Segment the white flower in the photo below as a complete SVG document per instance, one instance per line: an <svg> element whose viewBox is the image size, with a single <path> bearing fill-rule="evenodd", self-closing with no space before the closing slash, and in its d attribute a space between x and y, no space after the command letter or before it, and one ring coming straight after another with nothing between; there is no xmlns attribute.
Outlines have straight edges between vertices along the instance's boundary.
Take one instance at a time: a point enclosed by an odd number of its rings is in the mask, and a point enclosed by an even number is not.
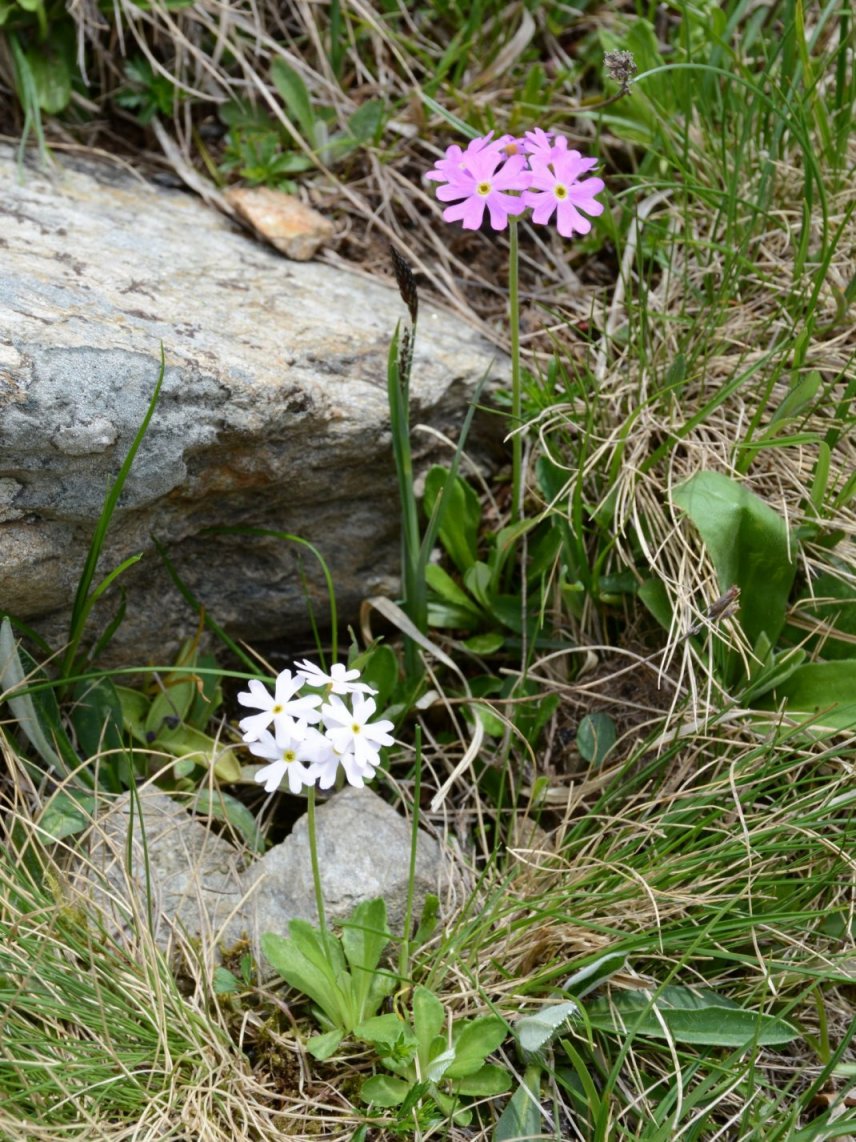
<svg viewBox="0 0 856 1142"><path fill-rule="evenodd" d="M280 724L293 730L293 721L301 720L305 723L317 723L321 715L317 708L321 703L321 696L313 694L295 698L295 694L305 684L302 677L292 677L291 670L285 669L276 677L275 692L273 696L261 682L254 679L249 682L249 691L240 692L236 697L242 705L262 711L243 719L238 723L246 742L257 741L272 722L275 728Z"/></svg>
<svg viewBox="0 0 856 1142"><path fill-rule="evenodd" d="M368 722L376 709L376 701L358 692L352 696L353 710L349 708L340 698L334 695L321 707L321 715L326 727L326 734L339 755L349 781L353 785L349 768L356 774L364 773L369 769L373 770L379 765L379 747L393 745L393 740L388 731L394 728L394 723L385 718L373 723ZM344 762L345 755L352 755L356 765L351 767Z"/></svg>
<svg viewBox="0 0 856 1142"><path fill-rule="evenodd" d="M249 745L250 751L255 756L272 762L256 772L255 781L264 784L267 792L271 793L278 789L286 776L292 793L298 793L302 787L314 785L316 780L315 772L317 760L327 751L328 741L316 730L309 729L304 738L294 738L282 724L276 724L274 736L267 730L262 730L259 739Z"/></svg>
<svg viewBox="0 0 856 1142"><path fill-rule="evenodd" d="M297 673L301 675L309 685L317 687L326 687L329 694L339 694L358 693L377 694L376 690L367 684L357 681L360 677L360 672L356 669L349 670L343 663L335 663L331 666L329 674L324 672L321 668L307 660L296 662Z"/></svg>

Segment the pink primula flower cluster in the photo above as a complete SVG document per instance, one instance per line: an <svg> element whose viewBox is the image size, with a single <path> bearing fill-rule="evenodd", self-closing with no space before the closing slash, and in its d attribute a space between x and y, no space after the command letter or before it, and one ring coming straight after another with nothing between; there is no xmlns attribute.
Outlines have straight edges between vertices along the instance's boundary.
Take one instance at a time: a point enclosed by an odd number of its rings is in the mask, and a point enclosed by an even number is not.
<svg viewBox="0 0 856 1142"><path fill-rule="evenodd" d="M380 748L393 745L393 723L387 719L370 720L376 712L375 689L360 680L359 672L336 662L328 674L310 661L297 662L296 674L284 669L275 679L273 695L261 681L251 679L248 690L237 694L239 704L258 711L241 719L239 725L251 753L268 763L256 772L255 779L264 785L267 792L274 792L286 781L293 794L316 783L324 790L333 786L340 765L350 785L360 787L374 776L380 761Z"/></svg>
<svg viewBox="0 0 856 1142"><path fill-rule="evenodd" d="M464 150L455 143L426 175L427 179L438 182L437 196L440 201L451 203L442 214L447 222L460 221L465 229L479 229L488 210L490 226L495 230L506 229L509 217L517 217L531 207L533 223L548 224L555 213L557 229L564 238L591 231L589 217L599 216L605 208L594 197L604 189L604 181L597 177L581 178L597 165L597 161L569 148L566 137L536 128L519 138L507 134L493 140L493 133L472 140Z"/></svg>

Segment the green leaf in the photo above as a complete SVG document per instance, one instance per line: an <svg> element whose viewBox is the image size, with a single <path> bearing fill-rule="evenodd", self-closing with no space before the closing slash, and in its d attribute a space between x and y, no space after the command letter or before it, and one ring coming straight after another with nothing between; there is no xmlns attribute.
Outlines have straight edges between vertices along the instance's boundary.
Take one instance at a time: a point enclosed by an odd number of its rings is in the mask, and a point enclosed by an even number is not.
<svg viewBox="0 0 856 1142"><path fill-rule="evenodd" d="M508 1035L508 1028L504 1020L496 1016L484 1016L453 1027L453 1041L455 1060L446 1073L447 1078L460 1078L472 1074L482 1066L487 1055L497 1049Z"/></svg>
<svg viewBox="0 0 856 1142"><path fill-rule="evenodd" d="M360 1089L360 1097L366 1103L386 1108L391 1108L401 1104L407 1096L411 1088L409 1083L404 1080L387 1075L377 1075L365 1080Z"/></svg>
<svg viewBox="0 0 856 1142"><path fill-rule="evenodd" d="M307 1051L320 1061L328 1059L336 1052L344 1037L344 1031L336 1029L322 1034L316 1035L309 1039L306 1045Z"/></svg>
<svg viewBox="0 0 856 1142"><path fill-rule="evenodd" d="M427 988L420 986L414 989L412 1004L413 1008L414 1030L419 1058L424 1067L430 1057L432 1044L442 1030L445 1020L445 1012L441 1001Z"/></svg>
<svg viewBox="0 0 856 1142"><path fill-rule="evenodd" d="M430 893L426 895L416 932L411 943L412 949L417 949L430 939L436 930L439 916L439 898L436 894Z"/></svg>
<svg viewBox="0 0 856 1142"><path fill-rule="evenodd" d="M577 731L576 740L577 748L584 759L596 766L601 765L616 741L617 733L615 724L611 718L603 712L586 715L581 721Z"/></svg>
<svg viewBox="0 0 856 1142"><path fill-rule="evenodd" d="M212 982L214 994L219 995L224 995L233 994L241 990L241 986L240 982L234 974L222 965L214 969L212 977Z"/></svg>
<svg viewBox="0 0 856 1142"><path fill-rule="evenodd" d="M53 689L47 688L31 693L14 691L24 691L28 682L34 684L45 677L32 658L16 642L10 620L5 617L0 625L0 690L8 695L6 700L21 730L47 767L64 778L79 766L79 760L62 726L59 708Z"/></svg>
<svg viewBox="0 0 856 1142"><path fill-rule="evenodd" d="M505 636L496 631L483 634L475 635L465 640L463 644L470 652L479 656L490 656L500 650L505 642Z"/></svg>
<svg viewBox="0 0 856 1142"><path fill-rule="evenodd" d="M572 1001L546 1006L535 1013L520 1018L513 1027L521 1050L527 1055L533 1055L543 1050L563 1028L567 1027L570 1020L580 1015L579 1005Z"/></svg>
<svg viewBox="0 0 856 1142"><path fill-rule="evenodd" d="M351 663L352 667L360 670L362 681L370 685L378 692L376 698L378 710L385 710L394 694L398 682L399 672L398 658L390 646L378 644L359 655Z"/></svg>
<svg viewBox="0 0 856 1142"><path fill-rule="evenodd" d="M313 1000L335 1026L344 1026L342 1006L349 997L343 996L337 982L346 974L344 960L339 943L330 936L327 940L308 922L296 919L289 923L289 939L273 933L265 933L261 939L261 948L269 963L287 983Z"/></svg>
<svg viewBox="0 0 856 1142"><path fill-rule="evenodd" d="M341 942L345 957L351 969L353 1005L352 1021L358 1022L375 1012L382 999L394 989L398 981L392 973L378 971L378 965L391 936L387 923L385 901L381 898L360 903L349 919L342 926Z"/></svg>
<svg viewBox="0 0 856 1142"><path fill-rule="evenodd" d="M105 750L121 750L124 744L122 732L124 724L123 711L118 693L111 679L106 677L77 681L72 692L74 703L71 714L79 745L86 755L90 757Z"/></svg>
<svg viewBox="0 0 856 1142"><path fill-rule="evenodd" d="M665 630L670 630L672 618L672 608L665 585L660 579L650 578L642 583L637 590L638 597Z"/></svg>
<svg viewBox="0 0 856 1142"><path fill-rule="evenodd" d="M354 1029L354 1034L358 1037L381 1047L388 1047L402 1042L415 1047L416 1041L415 1034L408 1024L395 1013L390 1012L382 1015L373 1016L359 1023ZM380 1049L381 1054L386 1053Z"/></svg>
<svg viewBox="0 0 856 1142"><path fill-rule="evenodd" d="M666 986L658 993L645 990L627 990L616 993L609 999L597 999L586 1008L588 1021L595 1029L623 1035L629 1033L659 1039L671 1037L677 1042L705 1046L742 1049L752 1045L773 1046L790 1042L799 1037L800 1032L784 1020L773 1016L747 1011L732 1001L706 989L695 990L680 986Z"/></svg>
<svg viewBox="0 0 856 1142"><path fill-rule="evenodd" d="M464 581L467 588L480 605L489 613L493 613L493 605L495 601L492 597L493 578L490 566L482 561L475 561L468 566L464 573ZM520 599L516 600L518 615L520 608Z"/></svg>
<svg viewBox="0 0 856 1142"><path fill-rule="evenodd" d="M622 969L626 961L626 955L622 952L608 952L574 972L563 984L563 989L578 999L582 998L611 976Z"/></svg>
<svg viewBox="0 0 856 1142"><path fill-rule="evenodd" d="M719 473L699 472L672 493L674 504L686 512L699 531L718 576L720 591L724 593L735 584L741 589L739 619L750 643L754 647L763 631L774 646L784 625L787 603L795 572L795 563L789 543L788 529L783 519L757 496L742 485Z"/></svg>
<svg viewBox="0 0 856 1142"><path fill-rule="evenodd" d="M55 44L48 45L28 49L26 55L40 108L47 114L58 114L68 106L72 91L72 70L65 51L59 50Z"/></svg>
<svg viewBox="0 0 856 1142"><path fill-rule="evenodd" d="M463 1096L481 1098L495 1097L509 1090L513 1081L510 1073L500 1065L487 1063L483 1065L479 1070L454 1083L455 1093Z"/></svg>
<svg viewBox="0 0 856 1142"><path fill-rule="evenodd" d="M113 686L120 704L124 729L137 741L142 744L148 744L145 733L145 724L150 704L150 700L139 690L121 686Z"/></svg>
<svg viewBox="0 0 856 1142"><path fill-rule="evenodd" d="M63 789L53 795L38 818L39 829L46 834L43 838L44 843L56 842L81 832L91 825L94 818L97 800L94 794L71 789Z"/></svg>
<svg viewBox="0 0 856 1142"><path fill-rule="evenodd" d="M299 127L304 141L314 150L317 146L316 127L317 117L313 110L308 89L299 73L279 56L271 64L271 78L282 99L286 113Z"/></svg>
<svg viewBox="0 0 856 1142"><path fill-rule="evenodd" d="M152 702L146 718L145 733L149 741L159 738L166 739L170 731L176 729L180 723L184 723L190 710L196 691L195 680L185 672L169 674L163 681L162 687Z"/></svg>
<svg viewBox="0 0 856 1142"><path fill-rule="evenodd" d="M436 564L431 563L426 566L425 573L426 583L442 600L469 613L476 618L484 618L483 611L443 568Z"/></svg>
<svg viewBox="0 0 856 1142"><path fill-rule="evenodd" d="M776 424L796 418L813 402L822 383L822 377L820 371L812 370L809 374L798 379L796 383L790 389L779 406L772 415L769 427L765 435L769 435L769 429Z"/></svg>
<svg viewBox="0 0 856 1142"><path fill-rule="evenodd" d="M537 1097L533 1096L532 1089L537 1081L536 1072L540 1073L538 1068L527 1068L527 1078L517 1088L505 1107L495 1127L492 1142L520 1142L524 1139L536 1139L542 1136L541 1108Z"/></svg>
<svg viewBox="0 0 856 1142"><path fill-rule="evenodd" d="M470 485L459 476L452 477L448 470L438 465L429 470L425 480L423 505L426 515L430 518L434 511L440 496L448 484L443 505L443 515L439 523L439 536L443 546L460 572L464 573L476 561L478 532L481 519L481 508L477 495Z"/></svg>
<svg viewBox="0 0 856 1142"><path fill-rule="evenodd" d="M368 100L359 107L349 118L347 124L351 142L358 144L369 144L377 141L384 124L384 103L380 100Z"/></svg>
<svg viewBox="0 0 856 1142"><path fill-rule="evenodd" d="M797 671L806 659L807 652L799 648L777 654L771 650L767 660L752 670L749 683L740 696L742 704L749 706L764 694L773 689L782 685L791 675Z"/></svg>
<svg viewBox="0 0 856 1142"><path fill-rule="evenodd" d="M779 682L768 696L758 703L759 708L777 708L784 699L789 717L798 719L802 715L813 718L816 725L841 730L856 726L856 659L851 658L822 663L806 663Z"/></svg>

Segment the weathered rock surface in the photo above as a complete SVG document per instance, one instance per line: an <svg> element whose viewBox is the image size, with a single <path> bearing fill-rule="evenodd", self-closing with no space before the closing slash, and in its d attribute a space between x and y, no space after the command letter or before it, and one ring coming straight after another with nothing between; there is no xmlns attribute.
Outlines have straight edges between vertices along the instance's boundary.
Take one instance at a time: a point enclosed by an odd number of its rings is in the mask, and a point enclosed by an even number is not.
<svg viewBox="0 0 856 1142"><path fill-rule="evenodd" d="M104 575L135 552L144 558L121 577L128 594L127 616L113 644L113 661L161 661L197 621L161 566L152 537L164 545L178 573L214 618L234 636L255 640L307 629L306 589L322 623L328 611L322 576L316 562L292 542L207 533L207 527L262 527L299 535L315 545L331 568L341 615L351 619L365 595L394 591L398 565L398 514L385 391L387 344L403 309L395 288L323 264L287 262L190 195L152 187L112 167L59 163L49 176L27 166L20 181L11 149L0 147L0 602L0 608L34 624L57 645L64 640L69 607L102 502L144 416L158 375L162 343L167 366L161 398L119 504L99 570ZM420 319L413 379L413 419L455 435L475 385L485 371L506 372L494 349L452 316L425 309Z"/></svg>
<svg viewBox="0 0 856 1142"><path fill-rule="evenodd" d="M140 923L149 924L156 943L167 953L192 942L209 963L217 959L218 951L248 937L258 958L261 934L272 932L287 936L289 921L295 917L317 922L306 818L299 819L291 836L257 859L243 857L226 839L219 837L167 795L151 788L140 790L138 799L123 794L95 823L88 838L89 861L70 878L74 890L95 902L112 937L134 943ZM410 855L410 824L370 789L347 787L317 807L316 834L327 918L331 923L346 919L361 901L384 897L391 930L400 935L405 917ZM414 919L418 916L427 893L440 891L445 873L438 843L421 831L417 846Z"/></svg>

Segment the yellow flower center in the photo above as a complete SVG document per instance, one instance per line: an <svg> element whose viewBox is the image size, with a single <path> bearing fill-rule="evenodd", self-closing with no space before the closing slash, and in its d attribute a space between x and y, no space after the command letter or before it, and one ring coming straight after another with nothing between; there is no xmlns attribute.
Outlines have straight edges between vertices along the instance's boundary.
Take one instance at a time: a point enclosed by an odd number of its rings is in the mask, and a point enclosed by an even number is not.
<svg viewBox="0 0 856 1142"><path fill-rule="evenodd" d="M483 181L478 184L476 191L477 194L482 197L486 197L491 193L492 187L490 181Z"/></svg>

